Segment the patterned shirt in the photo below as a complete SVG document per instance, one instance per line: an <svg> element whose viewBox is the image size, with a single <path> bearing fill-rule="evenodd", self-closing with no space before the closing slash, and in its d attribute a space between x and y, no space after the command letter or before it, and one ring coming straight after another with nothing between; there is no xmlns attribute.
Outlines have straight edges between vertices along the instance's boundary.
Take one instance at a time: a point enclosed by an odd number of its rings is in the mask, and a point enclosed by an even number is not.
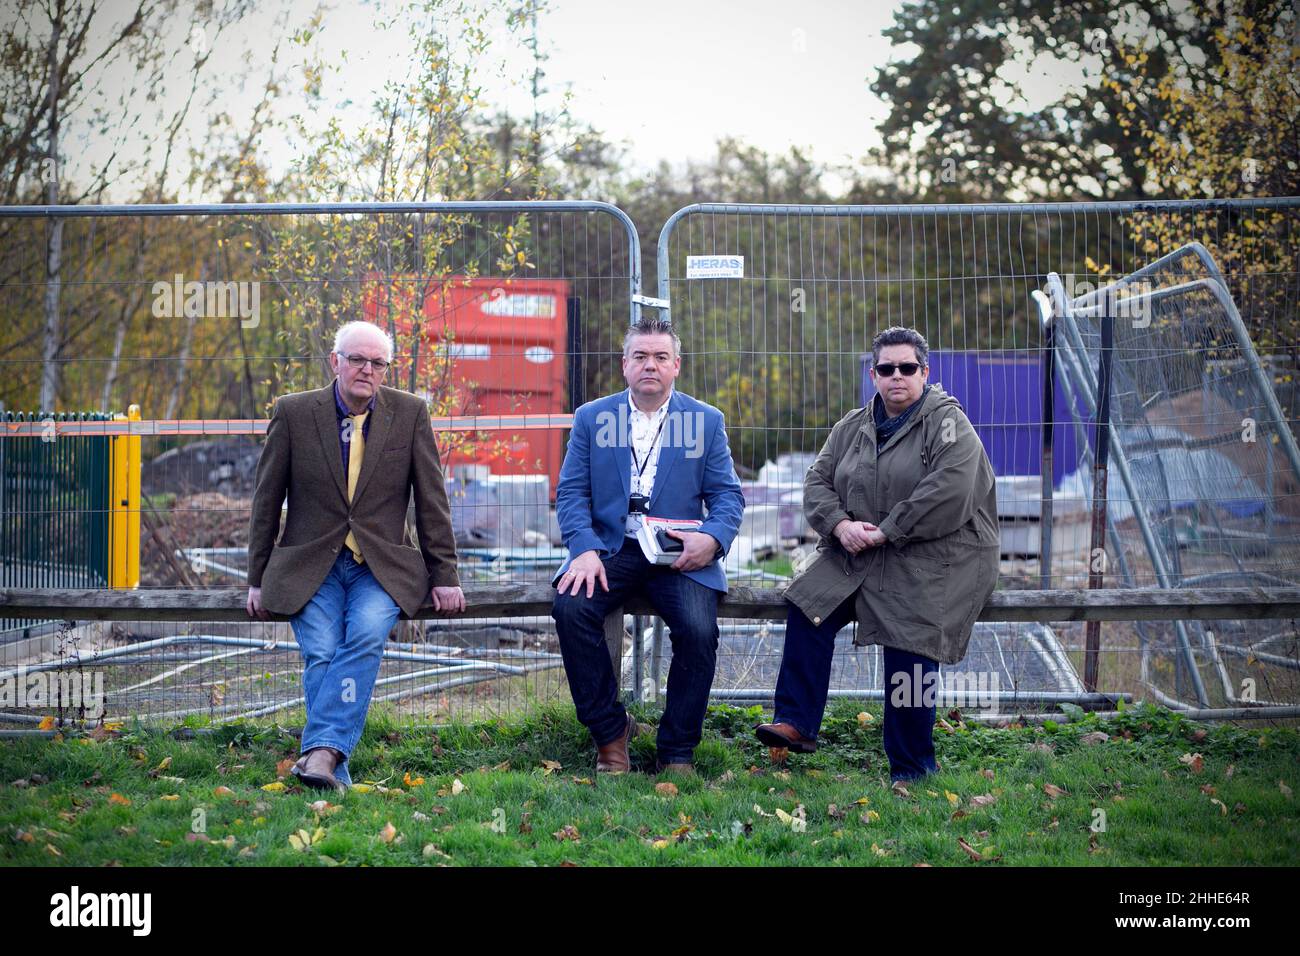
<svg viewBox="0 0 1300 956"><path fill-rule="evenodd" d="M334 382L334 396L336 400L336 411L339 429L343 471L346 480L349 466L351 429L347 426L352 413L342 400L337 377ZM367 439L373 414L367 414L363 427L363 439ZM365 410L369 413L373 413L377 395L377 390L372 396Z"/></svg>

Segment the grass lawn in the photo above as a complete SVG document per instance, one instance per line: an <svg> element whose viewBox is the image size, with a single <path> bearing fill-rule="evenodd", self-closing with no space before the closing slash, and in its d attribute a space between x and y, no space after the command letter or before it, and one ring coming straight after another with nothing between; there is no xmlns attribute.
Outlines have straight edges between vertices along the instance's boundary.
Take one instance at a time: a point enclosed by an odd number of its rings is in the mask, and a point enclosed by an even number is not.
<svg viewBox="0 0 1300 956"><path fill-rule="evenodd" d="M935 730L941 772L899 793L890 792L879 711L840 701L828 716L821 751L776 768L749 732L759 708L711 707L697 761L699 778L671 780L640 772L594 783L594 750L570 707L430 733L372 718L352 762L354 780L370 782L342 796L298 789L286 766L297 754L295 738L274 725L223 726L209 734L124 728L108 735L0 740L0 863L11 865L595 865L1071 865L1294 865L1300 861L1300 828L1295 799L1300 736L1294 729L1199 725L1145 704L1107 723L1091 716L1043 727L982 728L950 723ZM653 766L653 734L634 740L634 758Z"/></svg>

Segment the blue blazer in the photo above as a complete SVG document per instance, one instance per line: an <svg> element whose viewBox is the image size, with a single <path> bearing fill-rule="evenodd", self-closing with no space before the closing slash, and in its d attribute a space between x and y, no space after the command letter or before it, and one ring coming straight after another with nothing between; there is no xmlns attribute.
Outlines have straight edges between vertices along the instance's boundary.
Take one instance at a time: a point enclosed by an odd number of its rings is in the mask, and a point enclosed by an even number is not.
<svg viewBox="0 0 1300 956"><path fill-rule="evenodd" d="M698 530L716 538L721 547L714 561L701 569L683 573L699 583L725 593L728 583L719 559L724 556L740 526L745 503L729 450L722 412L674 389L669 401L648 513L655 517L704 519ZM630 389L582 405L576 412L557 487L556 504L557 519L568 556L551 582L553 586L577 555L594 549L603 560L626 546L640 547L625 535L631 484Z"/></svg>

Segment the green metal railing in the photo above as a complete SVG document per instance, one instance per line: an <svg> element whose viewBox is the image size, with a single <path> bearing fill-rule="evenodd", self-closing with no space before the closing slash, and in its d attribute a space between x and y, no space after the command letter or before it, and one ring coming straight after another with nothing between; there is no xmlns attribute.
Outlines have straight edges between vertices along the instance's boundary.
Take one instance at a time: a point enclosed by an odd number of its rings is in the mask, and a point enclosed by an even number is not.
<svg viewBox="0 0 1300 956"><path fill-rule="evenodd" d="M110 583L111 437L105 436L55 435L54 423L78 421L111 421L111 416L100 412L54 413L4 412L0 414L0 428L8 428L15 423L49 423L40 437L6 437L0 440L0 586L30 588L106 587ZM0 633L0 641L19 639L45 621L11 621Z"/></svg>

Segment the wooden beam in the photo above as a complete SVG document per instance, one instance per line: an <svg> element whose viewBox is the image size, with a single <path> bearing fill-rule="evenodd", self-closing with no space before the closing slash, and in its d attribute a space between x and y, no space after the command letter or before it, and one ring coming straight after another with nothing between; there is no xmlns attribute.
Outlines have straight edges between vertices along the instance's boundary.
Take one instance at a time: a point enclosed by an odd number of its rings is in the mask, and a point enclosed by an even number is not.
<svg viewBox="0 0 1300 956"><path fill-rule="evenodd" d="M1039 590L995 591L980 616L981 621L1191 620L1276 619L1300 618L1300 587L1282 588ZM239 586L204 589L0 589L0 618L154 621L249 621L244 608L247 590ZM467 612L457 618L549 617L555 592L548 584L472 585L466 588ZM784 621L787 606L779 590L734 586L719 604L719 617ZM625 612L653 614L653 608L644 602L629 601ZM417 613L416 619L449 619L427 605ZM288 620L285 615L272 615L272 620Z"/></svg>

